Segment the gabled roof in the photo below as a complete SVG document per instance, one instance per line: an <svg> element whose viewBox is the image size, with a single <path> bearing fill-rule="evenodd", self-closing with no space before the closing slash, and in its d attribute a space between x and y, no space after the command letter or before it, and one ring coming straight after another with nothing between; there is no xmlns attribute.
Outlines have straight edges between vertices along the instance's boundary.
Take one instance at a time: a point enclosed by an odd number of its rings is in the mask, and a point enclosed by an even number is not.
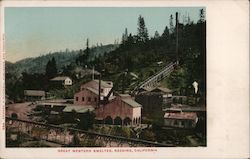
<svg viewBox="0 0 250 159"><path fill-rule="evenodd" d="M121 100L130 106L133 107L140 107L142 106L131 98L125 98L123 99Z"/></svg>
<svg viewBox="0 0 250 159"><path fill-rule="evenodd" d="M105 81L101 80L101 87L108 88L112 88L113 86L113 84L112 81ZM99 80L93 80L98 83L99 83ZM108 84L111 83L112 83L112 84Z"/></svg>
<svg viewBox="0 0 250 159"><path fill-rule="evenodd" d="M86 87L85 89L86 89L97 95L99 94L99 91L90 87ZM100 94L103 95L103 93Z"/></svg>
<svg viewBox="0 0 250 159"><path fill-rule="evenodd" d="M39 90L24 90L24 95L27 96L45 96L45 91Z"/></svg>
<svg viewBox="0 0 250 159"><path fill-rule="evenodd" d="M149 87L143 87L139 89L144 90L149 92L153 90L155 88Z"/></svg>
<svg viewBox="0 0 250 159"><path fill-rule="evenodd" d="M84 87L84 90L80 90L80 91L75 94L77 94L85 90L87 90L97 95L99 95L99 91L90 87ZM105 96L103 95L105 94L101 93L102 96Z"/></svg>
<svg viewBox="0 0 250 159"><path fill-rule="evenodd" d="M173 91L165 87L157 87L153 89L152 88L151 92L154 92L158 90L163 92L166 93L171 93Z"/></svg>
<svg viewBox="0 0 250 159"><path fill-rule="evenodd" d="M66 106L63 110L63 112L72 112L74 110L78 113L86 113L88 111L93 111L94 109L94 107L90 105L81 106L75 105L71 105L73 106Z"/></svg>
<svg viewBox="0 0 250 159"><path fill-rule="evenodd" d="M53 81L63 81L67 79L67 78L72 79L70 77L66 76L57 76L59 77L55 77L50 80Z"/></svg>

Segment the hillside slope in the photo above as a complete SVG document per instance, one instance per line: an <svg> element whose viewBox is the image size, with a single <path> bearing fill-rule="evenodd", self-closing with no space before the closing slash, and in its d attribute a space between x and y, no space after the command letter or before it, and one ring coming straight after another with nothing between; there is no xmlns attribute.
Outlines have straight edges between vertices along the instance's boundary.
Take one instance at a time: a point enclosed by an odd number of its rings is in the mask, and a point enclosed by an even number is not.
<svg viewBox="0 0 250 159"><path fill-rule="evenodd" d="M79 50L73 51L69 51L64 51L51 53L37 57L33 58L27 58L13 63L6 61L6 65L5 65L7 73L16 75L16 76L20 77L22 72L25 72L30 74L35 73L45 73L46 64L54 57L56 61L57 67L57 69L61 72L62 68L75 62L75 59L79 56L80 52ZM116 49L117 45L110 44L108 45L100 46L91 48L90 50L90 54L92 59L97 56L102 55L111 51L115 49Z"/></svg>

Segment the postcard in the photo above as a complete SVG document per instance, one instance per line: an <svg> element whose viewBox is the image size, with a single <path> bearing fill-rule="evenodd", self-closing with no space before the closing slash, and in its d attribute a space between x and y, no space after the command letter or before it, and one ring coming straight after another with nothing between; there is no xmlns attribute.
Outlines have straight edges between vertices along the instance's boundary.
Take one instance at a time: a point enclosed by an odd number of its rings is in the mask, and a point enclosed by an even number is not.
<svg viewBox="0 0 250 159"><path fill-rule="evenodd" d="M228 157L245 158L249 157L249 41L248 1L209 2L205 1L65 1L1 1L1 8L1 87L1 141L0 158L125 158L203 158Z"/></svg>

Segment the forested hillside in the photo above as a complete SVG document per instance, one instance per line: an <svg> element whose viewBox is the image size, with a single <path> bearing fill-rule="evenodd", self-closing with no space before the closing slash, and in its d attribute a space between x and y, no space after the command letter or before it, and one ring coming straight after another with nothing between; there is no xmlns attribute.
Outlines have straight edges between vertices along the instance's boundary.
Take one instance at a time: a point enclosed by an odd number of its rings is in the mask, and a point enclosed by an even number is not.
<svg viewBox="0 0 250 159"><path fill-rule="evenodd" d="M131 90L134 85L153 74L170 62L174 62L179 61L179 65L175 71L163 83L173 90L180 91L181 89L188 90L194 80L198 82L200 87L201 92L205 92L206 80L206 21L204 15L204 11L200 9L200 18L196 23L190 20L184 24L175 21L172 15L169 18L169 25L166 24L164 32L160 34L156 29L154 36L149 36L146 22L141 14L138 18L138 23L137 34L134 35L125 28L124 33L122 33L122 42L118 45L109 45L89 48L89 40L87 39L85 50L57 52L35 58L25 59L14 64L6 63L6 93L14 100L18 100L22 98L22 93L24 89L41 89L49 91L48 83L49 77L60 75L69 75L65 73L72 71L77 67L86 68L93 68L102 73L102 78L114 81L119 77L120 73L125 71L134 76L126 76L120 84L128 90ZM47 73L49 69L53 69L57 71L52 75ZM54 58L54 65L52 66L47 62ZM178 34L178 46L176 48L177 36ZM73 97L72 93L66 97Z"/></svg>
<svg viewBox="0 0 250 159"><path fill-rule="evenodd" d="M206 22L204 17L204 13L201 9L200 14L200 20L195 23L191 22L184 24L178 22L178 50L176 48L176 28L173 24L173 17L170 15L170 27L166 27L163 33L159 34L156 30L154 37L149 37L146 25L144 18L140 16L138 19L138 34L136 35L128 34L126 28L123 37L123 41L119 48L111 52L105 56L101 56L92 63L96 64L99 71L103 71L104 75L109 79L113 78L112 74L124 71L132 72L138 75L140 81L155 73L159 70L157 63L160 62L162 66L163 66L170 62L179 61L179 65L175 72L165 81L168 87L179 92L180 89L187 89L195 80L199 83L201 91L205 92L206 72ZM130 87L131 81L128 79L125 83L126 87ZM178 51L178 58L177 55L177 51Z"/></svg>
<svg viewBox="0 0 250 159"><path fill-rule="evenodd" d="M20 77L23 72L30 73L28 74L37 73L45 73L46 63L47 65L48 61L54 57L56 61L58 71L61 72L64 67L73 63L75 63L76 58L82 54L82 50L77 50L69 51L67 48L65 51L55 52L43 55L38 57L32 58L28 58L18 61L15 63L6 62L6 72L14 75ZM103 55L105 52L109 52L115 49L118 45L108 44L110 45L97 46L90 48L91 56L92 60L95 56Z"/></svg>

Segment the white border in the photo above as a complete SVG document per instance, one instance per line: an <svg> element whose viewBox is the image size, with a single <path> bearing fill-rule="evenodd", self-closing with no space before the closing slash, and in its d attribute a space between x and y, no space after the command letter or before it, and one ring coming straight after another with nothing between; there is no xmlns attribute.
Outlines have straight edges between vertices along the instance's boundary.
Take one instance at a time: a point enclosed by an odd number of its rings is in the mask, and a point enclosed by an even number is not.
<svg viewBox="0 0 250 159"><path fill-rule="evenodd" d="M104 158L108 159L113 158L128 158L133 159L141 158L145 159L154 158L249 158L249 3L247 0L243 1L230 1L225 1L135 1L21 1L5 1L1 2L1 33L0 78L3 79L3 56L2 42L3 32L3 7L20 7L47 6L54 7L58 6L63 7L91 7L95 6L123 7L128 6L135 7L170 6L206 6L207 34L207 118L208 122L207 135L207 147L189 148L157 148L157 153L64 153L57 153L58 148L5 148L3 143L4 137L4 133L1 128L0 157L5 158L74 158ZM0 95L4 98L3 89L0 89ZM2 79L1 81L1 88L5 87ZM3 114L1 114L1 123L2 125ZM1 108L4 106L1 99Z"/></svg>

